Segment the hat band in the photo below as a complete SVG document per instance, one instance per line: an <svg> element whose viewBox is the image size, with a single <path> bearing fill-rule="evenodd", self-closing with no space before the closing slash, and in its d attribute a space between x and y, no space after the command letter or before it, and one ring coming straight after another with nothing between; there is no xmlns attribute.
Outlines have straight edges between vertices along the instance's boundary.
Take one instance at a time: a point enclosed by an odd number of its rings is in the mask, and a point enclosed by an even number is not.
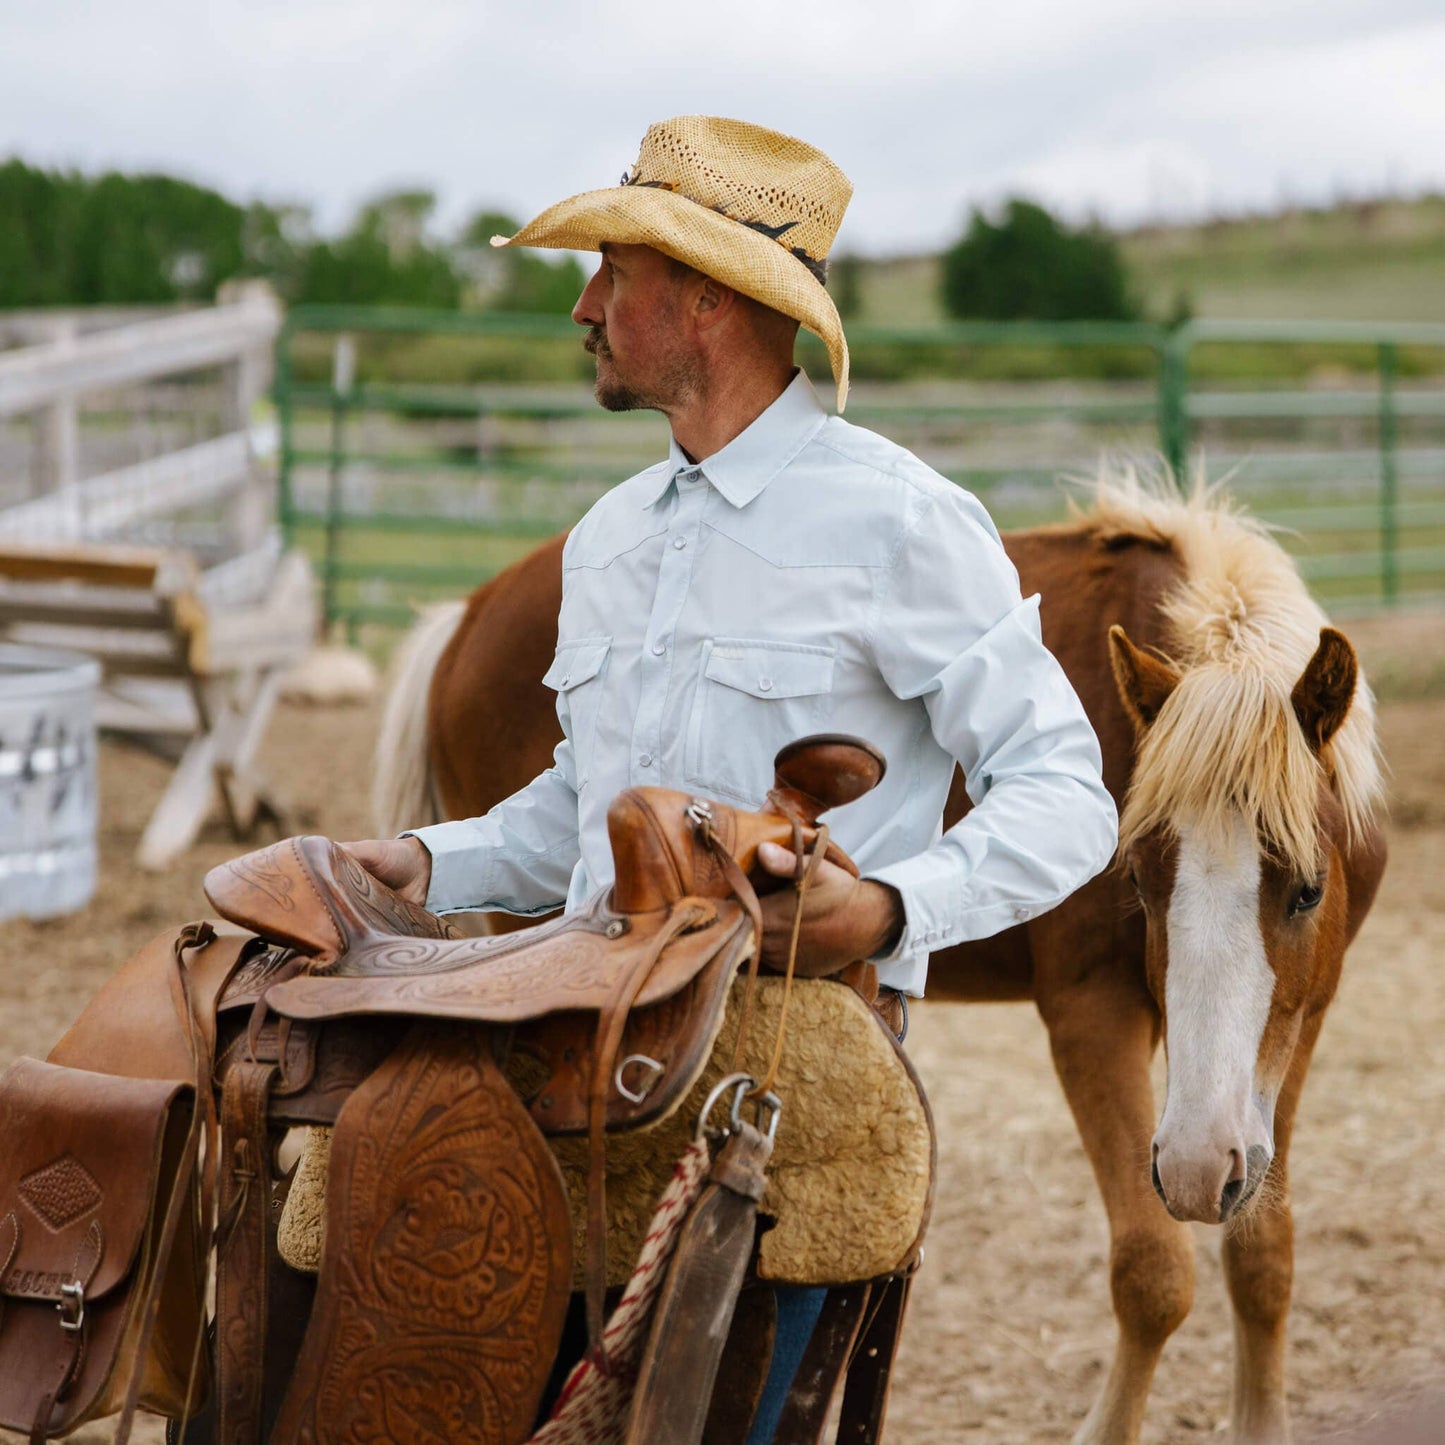
<svg viewBox="0 0 1445 1445"><path fill-rule="evenodd" d="M802 247L790 246L782 239L784 234L800 223L795 221L776 226L760 221L733 216L718 206L710 206L681 190L671 182L640 179L635 169L624 174L621 180L623 186L637 186L663 190L679 195L693 203L747 227L775 241L803 265L820 284L826 286L827 258L814 258Z"/></svg>

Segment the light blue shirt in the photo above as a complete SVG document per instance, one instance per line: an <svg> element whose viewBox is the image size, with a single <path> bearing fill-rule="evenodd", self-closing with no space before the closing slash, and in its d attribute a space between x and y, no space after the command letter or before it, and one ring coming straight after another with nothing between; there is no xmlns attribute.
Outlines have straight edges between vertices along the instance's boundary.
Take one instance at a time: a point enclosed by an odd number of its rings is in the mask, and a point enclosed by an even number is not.
<svg viewBox="0 0 1445 1445"><path fill-rule="evenodd" d="M755 809L771 785L774 753L803 734L838 731L867 738L887 756L887 775L873 792L824 818L865 875L896 887L907 921L898 946L879 967L883 983L921 994L930 951L991 934L1054 907L1107 864L1116 843L1116 810L1102 783L1099 745L1073 689L1040 637L1037 595L1026 600L988 514L976 499L885 438L826 414L801 372L771 407L719 452L694 465L673 441L668 459L610 490L576 526L565 545L557 653L546 674L564 734L550 769L483 817L415 830L434 858L428 906L437 911L490 907L528 915L577 905L614 878L605 820L610 801L627 786L661 785ZM940 819L956 759L975 808L945 834Z"/></svg>

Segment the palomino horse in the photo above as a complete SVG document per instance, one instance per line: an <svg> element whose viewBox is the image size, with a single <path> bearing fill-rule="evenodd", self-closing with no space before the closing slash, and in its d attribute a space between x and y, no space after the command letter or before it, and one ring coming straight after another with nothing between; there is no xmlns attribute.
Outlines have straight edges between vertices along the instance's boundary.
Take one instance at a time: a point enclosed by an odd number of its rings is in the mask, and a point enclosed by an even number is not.
<svg viewBox="0 0 1445 1445"><path fill-rule="evenodd" d="M1325 624L1287 557L1262 529L1212 496L1153 492L1128 479L1104 484L1077 520L1005 538L1026 592L1041 592L1044 638L1071 677L1102 742L1105 780L1121 808L1120 864L1032 923L933 956L927 990L933 999L1034 1001L1048 1030L1055 1066L1098 1180L1111 1231L1111 1286L1119 1336L1111 1372L1076 1441L1134 1442L1160 1351L1191 1308L1195 1267L1188 1220L1224 1225L1224 1265L1235 1317L1234 1438L1253 1442L1287 1437L1283 1354L1293 1266L1287 1148L1306 1071L1344 956L1374 897L1386 856L1375 814L1382 793L1371 702L1348 641ZM551 695L539 682L553 654L561 583L559 538L419 627L389 709L379 760L387 829L482 812L546 767L559 734ZM1156 1119L1149 1063L1162 1035L1169 1069L1165 1109ZM945 818L951 823L969 804L957 779ZM398 768L410 772L410 799L399 793Z"/></svg>

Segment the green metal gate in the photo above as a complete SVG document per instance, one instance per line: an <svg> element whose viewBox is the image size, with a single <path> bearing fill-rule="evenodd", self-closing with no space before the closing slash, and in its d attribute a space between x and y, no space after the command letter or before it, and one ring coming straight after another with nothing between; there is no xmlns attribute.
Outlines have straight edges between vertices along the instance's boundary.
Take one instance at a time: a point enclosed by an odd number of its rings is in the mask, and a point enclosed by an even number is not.
<svg viewBox="0 0 1445 1445"><path fill-rule="evenodd" d="M1278 525L1322 600L1339 612L1445 597L1445 326L1195 321L1177 329L1113 323L967 324L924 330L849 328L857 373L848 419L884 432L980 495L1003 527L1059 517L1067 506L1059 475L1090 476L1105 456L1161 457L1174 469L1220 478L1255 512ZM278 343L276 395L281 431L280 512L289 535L313 551L323 583L326 619L354 634L363 624L404 625L419 602L465 592L546 537L570 525L602 491L665 453L666 423L654 414L603 415L592 398L580 330L565 318L298 306L290 313ZM828 375L822 350L805 332L799 355L815 378Z"/></svg>

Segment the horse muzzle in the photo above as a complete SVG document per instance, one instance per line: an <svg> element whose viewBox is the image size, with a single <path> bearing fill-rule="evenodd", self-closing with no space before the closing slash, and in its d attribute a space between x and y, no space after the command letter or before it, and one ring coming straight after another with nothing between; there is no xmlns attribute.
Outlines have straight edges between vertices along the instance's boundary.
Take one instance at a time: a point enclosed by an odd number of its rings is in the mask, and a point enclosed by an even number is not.
<svg viewBox="0 0 1445 1445"><path fill-rule="evenodd" d="M1181 1221L1222 1224L1241 1216L1254 1201L1272 1162L1273 1150L1264 1144L1243 1145L1242 1141L1224 1149L1217 1147L1189 1149L1161 1143L1157 1135L1152 1148L1151 1176L1154 1188L1171 1216Z"/></svg>

